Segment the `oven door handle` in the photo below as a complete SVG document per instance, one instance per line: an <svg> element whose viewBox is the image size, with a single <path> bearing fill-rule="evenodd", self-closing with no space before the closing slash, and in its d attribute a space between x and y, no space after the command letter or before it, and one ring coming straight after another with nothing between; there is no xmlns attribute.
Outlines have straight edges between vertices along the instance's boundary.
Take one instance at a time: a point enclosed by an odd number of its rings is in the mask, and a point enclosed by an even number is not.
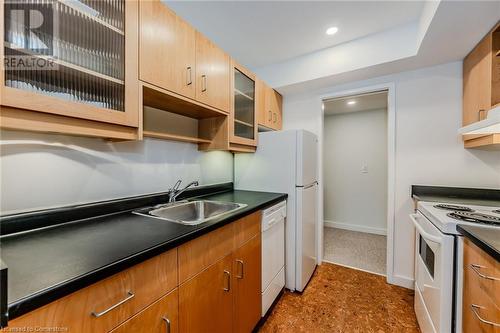
<svg viewBox="0 0 500 333"><path fill-rule="evenodd" d="M424 237L424 238L436 243L442 244L442 238L430 234L425 231L418 222L416 218L417 216L417 214L410 214L410 218L412 221L415 227L421 236Z"/></svg>

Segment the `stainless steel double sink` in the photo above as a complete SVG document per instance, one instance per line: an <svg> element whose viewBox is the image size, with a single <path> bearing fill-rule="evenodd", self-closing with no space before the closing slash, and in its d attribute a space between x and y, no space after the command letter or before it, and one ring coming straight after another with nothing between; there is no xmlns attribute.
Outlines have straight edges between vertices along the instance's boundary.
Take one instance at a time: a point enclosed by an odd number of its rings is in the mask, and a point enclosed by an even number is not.
<svg viewBox="0 0 500 333"><path fill-rule="evenodd" d="M198 225L210 221L223 215L234 212L247 206L246 204L204 200L197 200L193 201L183 201L156 206L148 209L143 209L135 211L133 213L176 223L187 225Z"/></svg>

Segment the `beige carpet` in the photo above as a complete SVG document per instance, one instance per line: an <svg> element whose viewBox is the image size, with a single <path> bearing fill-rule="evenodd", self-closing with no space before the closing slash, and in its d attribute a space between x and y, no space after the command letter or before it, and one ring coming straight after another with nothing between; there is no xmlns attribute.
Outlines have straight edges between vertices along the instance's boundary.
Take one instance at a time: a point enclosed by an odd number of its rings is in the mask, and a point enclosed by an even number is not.
<svg viewBox="0 0 500 333"><path fill-rule="evenodd" d="M364 233L328 227L324 229L324 260L330 262L384 275L386 274L386 236Z"/></svg>
<svg viewBox="0 0 500 333"><path fill-rule="evenodd" d="M303 293L297 293L285 292L272 311L266 321L260 329L259 333L397 333L418 333L419 329L413 308L414 291L385 283L385 277L326 263L325 263L318 267Z"/></svg>

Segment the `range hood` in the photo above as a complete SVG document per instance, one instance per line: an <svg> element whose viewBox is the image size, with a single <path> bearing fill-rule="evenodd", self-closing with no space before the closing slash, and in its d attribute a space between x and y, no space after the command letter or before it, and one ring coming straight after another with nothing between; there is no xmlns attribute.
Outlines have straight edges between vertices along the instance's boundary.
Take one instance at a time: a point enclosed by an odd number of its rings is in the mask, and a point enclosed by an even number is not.
<svg viewBox="0 0 500 333"><path fill-rule="evenodd" d="M488 111L488 114L486 119L474 123L463 127L458 130L459 134L465 135L488 134L500 134L500 105Z"/></svg>

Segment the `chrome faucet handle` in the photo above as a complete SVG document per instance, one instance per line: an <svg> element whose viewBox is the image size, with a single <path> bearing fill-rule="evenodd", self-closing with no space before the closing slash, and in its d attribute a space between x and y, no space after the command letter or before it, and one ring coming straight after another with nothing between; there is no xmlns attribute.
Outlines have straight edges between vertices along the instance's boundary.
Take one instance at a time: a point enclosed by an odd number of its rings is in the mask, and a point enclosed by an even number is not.
<svg viewBox="0 0 500 333"><path fill-rule="evenodd" d="M179 179L170 190L170 191L175 192L178 190L182 182L183 181Z"/></svg>

